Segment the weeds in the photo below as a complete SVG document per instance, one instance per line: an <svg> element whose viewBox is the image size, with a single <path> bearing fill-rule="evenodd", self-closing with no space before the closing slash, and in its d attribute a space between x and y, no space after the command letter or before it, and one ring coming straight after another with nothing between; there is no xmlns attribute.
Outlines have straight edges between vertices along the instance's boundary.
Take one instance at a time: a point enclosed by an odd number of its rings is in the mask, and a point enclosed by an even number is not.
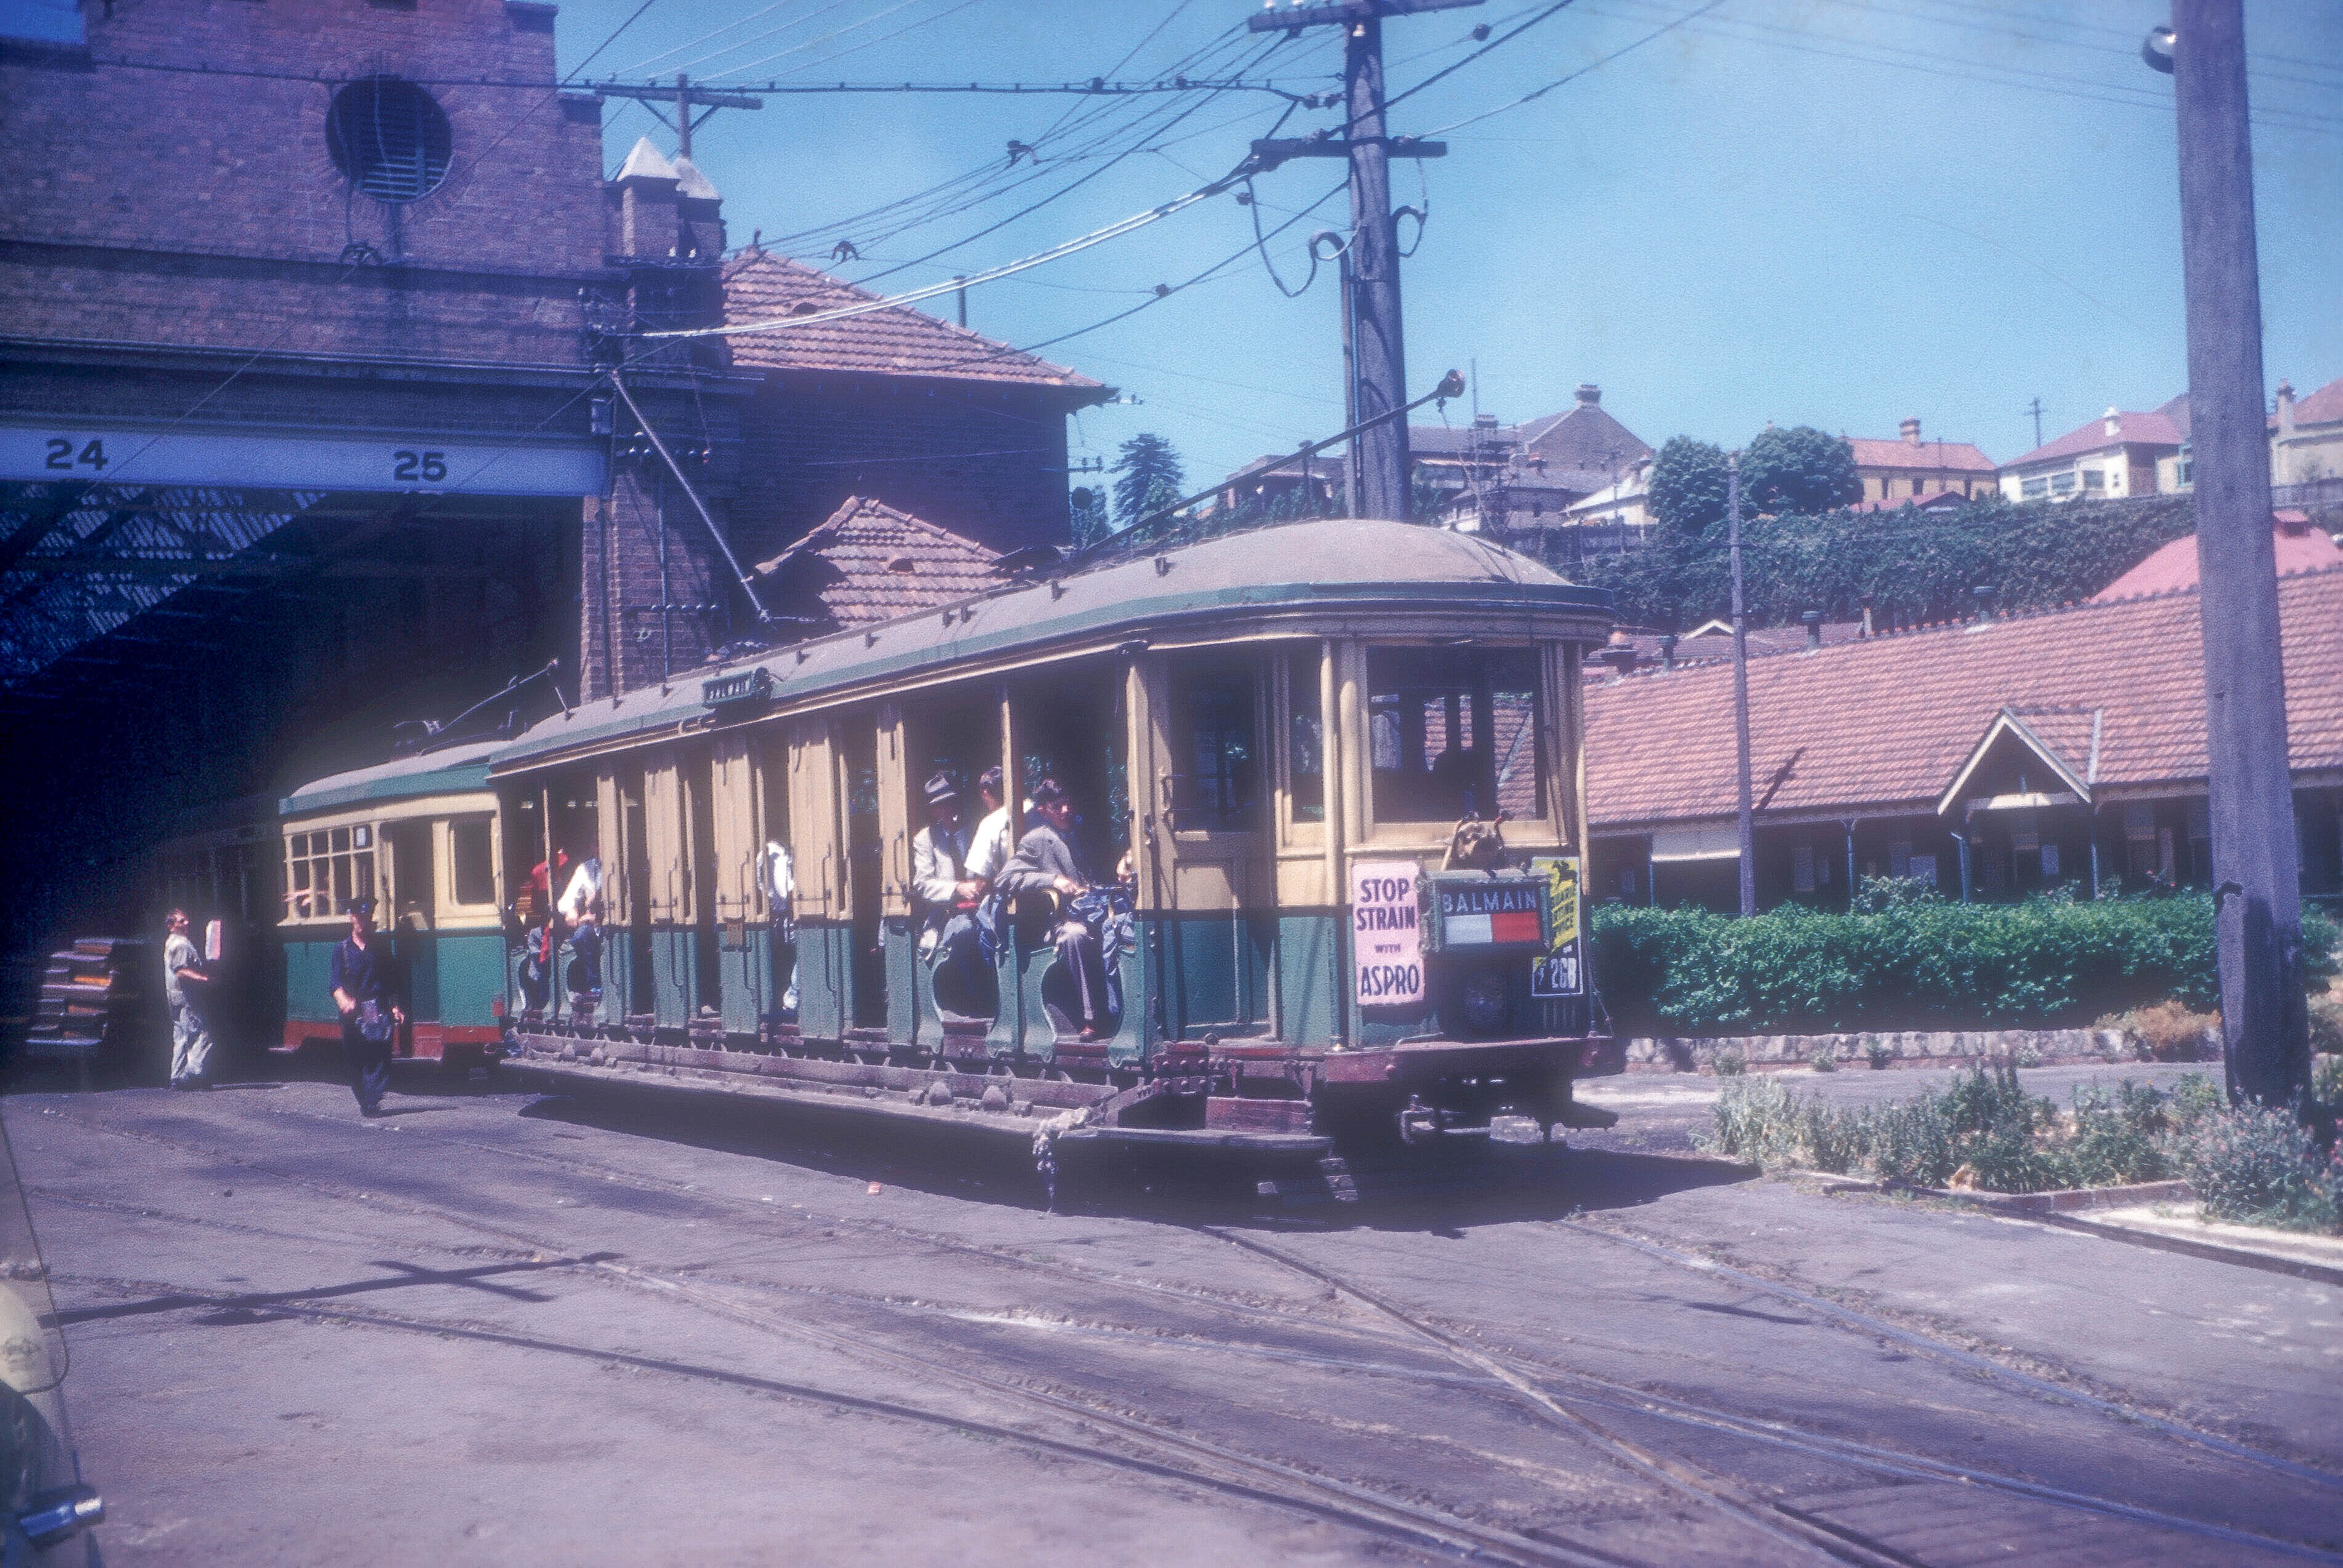
<svg viewBox="0 0 2343 1568"><path fill-rule="evenodd" d="M1830 1072L1837 1070L1839 1063L1835 1048L1825 1045L1815 1050L1809 1058L1812 1070L1817 1072Z"/></svg>
<svg viewBox="0 0 2343 1568"><path fill-rule="evenodd" d="M1866 1042L1865 1048L1865 1060L1873 1070L1882 1070L1887 1069L1893 1060L1895 1054L1892 1049L1880 1040L1873 1040Z"/></svg>
<svg viewBox="0 0 2343 1568"><path fill-rule="evenodd" d="M1714 1060L1714 1070L1719 1077L1730 1077L1743 1075L1746 1070L1746 1060L1741 1052L1735 1049L1718 1052Z"/></svg>
<svg viewBox="0 0 2343 1568"><path fill-rule="evenodd" d="M2204 1059L2210 1042L2217 1040L2220 1021L2218 1012L2193 1010L2176 1000L2167 999L2150 1006L2137 1008L2101 1019L2098 1026L2120 1030L2140 1059L2162 1061L2191 1061Z"/></svg>
<svg viewBox="0 0 2343 1568"><path fill-rule="evenodd" d="M2204 1074L2189 1073L2166 1091L2131 1081L2077 1087L2071 1113L2026 1091L2012 1062L1962 1070L1946 1088L1876 1107L1845 1108L1790 1091L1775 1078L1745 1079L1721 1087L1707 1150L1770 1168L1800 1167L1932 1188L1956 1184L2004 1193L2144 1182L2187 1175L2209 1217L2308 1230L2343 1230L2343 1153L2327 1158L2298 1120L2285 1112L2250 1106L2228 1110L2217 1085Z"/></svg>

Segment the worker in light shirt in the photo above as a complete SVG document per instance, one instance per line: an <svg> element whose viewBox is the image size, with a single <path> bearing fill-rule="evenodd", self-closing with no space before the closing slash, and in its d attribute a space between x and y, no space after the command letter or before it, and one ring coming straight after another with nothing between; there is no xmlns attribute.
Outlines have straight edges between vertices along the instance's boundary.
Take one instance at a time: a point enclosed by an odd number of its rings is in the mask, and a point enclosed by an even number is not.
<svg viewBox="0 0 2343 1568"><path fill-rule="evenodd" d="M1011 834L1011 819L1005 803L1002 769L997 766L988 769L979 777L978 792L985 812L970 839L964 875L989 887L998 879L1014 850Z"/></svg>
<svg viewBox="0 0 2343 1568"><path fill-rule="evenodd" d="M571 929L569 941L580 963L580 981L577 1000L588 1004L598 1003L602 996L600 915L602 869L596 845L589 839L582 848L581 859L556 909Z"/></svg>

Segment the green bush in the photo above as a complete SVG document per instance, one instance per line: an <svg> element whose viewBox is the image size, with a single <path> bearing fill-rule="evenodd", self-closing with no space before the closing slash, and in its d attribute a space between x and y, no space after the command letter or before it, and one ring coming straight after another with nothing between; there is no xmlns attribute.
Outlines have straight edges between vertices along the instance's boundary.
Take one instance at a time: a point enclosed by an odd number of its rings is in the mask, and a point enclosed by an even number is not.
<svg viewBox="0 0 2343 1568"><path fill-rule="evenodd" d="M2343 1229L2343 1152L2324 1157L2314 1137L2289 1111L2249 1104L2200 1119L2180 1148L2180 1162L2207 1219L2326 1232Z"/></svg>
<svg viewBox="0 0 2343 1568"><path fill-rule="evenodd" d="M1791 905L1747 920L1691 909L1662 910L1607 903L1593 912L1596 970L1613 1013L1628 1025L1672 1034L1785 1033L2080 1024L2105 1013L2169 997L2201 1011L2217 1000L2211 899L2201 893L2076 902L2053 897L1994 906L1896 898L1891 890L1870 900L1876 912L1837 916ZM2334 925L2314 912L2305 914L2306 952L2324 953L2335 943Z"/></svg>

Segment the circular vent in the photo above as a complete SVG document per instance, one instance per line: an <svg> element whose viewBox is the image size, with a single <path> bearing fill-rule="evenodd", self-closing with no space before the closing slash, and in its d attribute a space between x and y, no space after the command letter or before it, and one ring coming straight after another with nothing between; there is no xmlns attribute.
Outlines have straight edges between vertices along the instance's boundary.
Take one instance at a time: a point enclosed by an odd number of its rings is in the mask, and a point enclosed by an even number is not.
<svg viewBox="0 0 2343 1568"><path fill-rule="evenodd" d="M387 203L409 203L427 196L445 178L451 153L452 131L445 112L427 92L412 83L394 76L379 75L360 78L338 90L330 106L327 130L329 152L337 167L362 192Z"/></svg>

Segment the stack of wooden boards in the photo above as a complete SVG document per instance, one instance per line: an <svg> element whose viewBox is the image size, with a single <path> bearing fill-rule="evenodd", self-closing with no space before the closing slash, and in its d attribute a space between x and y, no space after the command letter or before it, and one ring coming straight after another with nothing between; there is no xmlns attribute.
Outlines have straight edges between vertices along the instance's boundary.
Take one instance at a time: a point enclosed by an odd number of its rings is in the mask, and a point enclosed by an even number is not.
<svg viewBox="0 0 2343 1568"><path fill-rule="evenodd" d="M167 1028L163 1003L159 955L154 943L140 939L96 937L79 939L71 948L51 955L42 980L39 1000L25 1039L24 1056L32 1060L130 1065L139 1060Z"/></svg>

